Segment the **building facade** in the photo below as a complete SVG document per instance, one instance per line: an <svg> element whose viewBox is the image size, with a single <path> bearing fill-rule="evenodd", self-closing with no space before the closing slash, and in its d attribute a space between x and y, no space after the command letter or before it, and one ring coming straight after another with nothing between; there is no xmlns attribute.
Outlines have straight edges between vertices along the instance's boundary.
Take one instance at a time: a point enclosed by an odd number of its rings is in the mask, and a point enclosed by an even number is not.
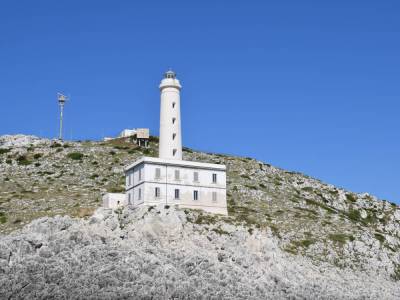
<svg viewBox="0 0 400 300"><path fill-rule="evenodd" d="M226 173L225 166L217 164L213 164L157 158L144 157L130 165L126 169L126 194L127 204L134 206L143 204L146 205L156 205L160 204L171 205L177 205L183 208L201 209L208 212L227 215L226 196Z"/></svg>

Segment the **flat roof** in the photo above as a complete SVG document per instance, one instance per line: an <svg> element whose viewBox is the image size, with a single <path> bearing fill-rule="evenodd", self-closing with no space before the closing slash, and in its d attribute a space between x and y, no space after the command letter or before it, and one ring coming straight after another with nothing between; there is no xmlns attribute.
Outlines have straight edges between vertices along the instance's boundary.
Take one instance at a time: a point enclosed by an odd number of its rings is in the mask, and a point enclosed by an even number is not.
<svg viewBox="0 0 400 300"><path fill-rule="evenodd" d="M142 163L157 164L174 166L183 167L187 167L203 169L211 169L224 171L226 170L226 166L221 164L216 164L199 162L180 160L163 159L159 158L149 157L143 157L125 167L124 170L127 171Z"/></svg>

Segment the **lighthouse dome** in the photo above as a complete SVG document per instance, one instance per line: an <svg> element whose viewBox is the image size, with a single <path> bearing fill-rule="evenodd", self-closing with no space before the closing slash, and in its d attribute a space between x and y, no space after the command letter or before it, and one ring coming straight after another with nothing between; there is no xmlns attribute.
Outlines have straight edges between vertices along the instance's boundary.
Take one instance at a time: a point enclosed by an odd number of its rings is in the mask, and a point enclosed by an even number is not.
<svg viewBox="0 0 400 300"><path fill-rule="evenodd" d="M171 70L169 70L164 74L164 78L170 78L175 79L176 77L176 73Z"/></svg>

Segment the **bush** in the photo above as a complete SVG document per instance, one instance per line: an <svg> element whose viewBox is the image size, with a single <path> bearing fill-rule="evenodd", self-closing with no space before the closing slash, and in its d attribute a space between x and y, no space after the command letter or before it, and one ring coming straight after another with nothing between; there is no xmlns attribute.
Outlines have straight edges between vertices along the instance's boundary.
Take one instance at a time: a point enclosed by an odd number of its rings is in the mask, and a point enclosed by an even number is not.
<svg viewBox="0 0 400 300"><path fill-rule="evenodd" d="M7 222L7 218L4 212L0 212L0 224L3 224Z"/></svg>
<svg viewBox="0 0 400 300"><path fill-rule="evenodd" d="M19 157L18 155L17 162L20 165L27 165L31 164L31 160L30 162L24 155L20 155Z"/></svg>
<svg viewBox="0 0 400 300"><path fill-rule="evenodd" d="M354 237L353 236L339 233L335 234L331 234L329 235L329 239L334 242L337 242L341 244L345 244L348 240L353 241L354 241Z"/></svg>
<svg viewBox="0 0 400 300"><path fill-rule="evenodd" d="M355 195L348 193L346 195L346 199L351 202L355 202L357 201L357 197Z"/></svg>
<svg viewBox="0 0 400 300"><path fill-rule="evenodd" d="M10 149L2 148L0 148L0 155L3 154L10 152Z"/></svg>
<svg viewBox="0 0 400 300"><path fill-rule="evenodd" d="M7 159L5 162L8 164L12 164L12 160L11 159Z"/></svg>
<svg viewBox="0 0 400 300"><path fill-rule="evenodd" d="M120 193L125 192L125 187L112 187L108 189L108 192L113 193Z"/></svg>
<svg viewBox="0 0 400 300"><path fill-rule="evenodd" d="M85 156L81 153L77 152L74 152L70 153L66 156L69 158L75 160L83 160L81 159Z"/></svg>
<svg viewBox="0 0 400 300"><path fill-rule="evenodd" d="M109 154L111 155L115 155L117 153L114 151L110 151Z"/></svg>
<svg viewBox="0 0 400 300"><path fill-rule="evenodd" d="M38 153L34 154L33 158L36 159L38 159L42 157L42 154Z"/></svg>
<svg viewBox="0 0 400 300"><path fill-rule="evenodd" d="M63 146L59 143L57 142L56 142L54 143L49 147L52 148L58 148Z"/></svg>
<svg viewBox="0 0 400 300"><path fill-rule="evenodd" d="M348 216L350 220L358 222L359 221L361 221L361 216L359 210L350 209L348 213L347 212L347 216Z"/></svg>
<svg viewBox="0 0 400 300"><path fill-rule="evenodd" d="M376 239L380 241L381 244L383 244L385 240L385 238L382 234L376 233L374 235Z"/></svg>

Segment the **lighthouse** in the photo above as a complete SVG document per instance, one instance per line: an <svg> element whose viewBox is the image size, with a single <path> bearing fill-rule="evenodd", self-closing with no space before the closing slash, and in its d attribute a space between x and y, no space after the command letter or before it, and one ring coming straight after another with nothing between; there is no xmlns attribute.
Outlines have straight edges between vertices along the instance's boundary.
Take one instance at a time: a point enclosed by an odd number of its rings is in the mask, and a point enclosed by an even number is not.
<svg viewBox="0 0 400 300"><path fill-rule="evenodd" d="M181 127L180 104L180 94L181 86L179 81L176 77L176 75L171 69L165 73L159 86L160 90L160 125L159 148L159 158L177 160L182 160L182 144Z"/></svg>
<svg viewBox="0 0 400 300"><path fill-rule="evenodd" d="M200 209L212 213L227 215L226 182L226 165L186 160L182 160L182 146L180 100L181 85L174 72L170 70L165 73L159 85L160 93L160 125L159 148L159 157L142 157L124 168L126 180L124 201L120 200L120 194L109 194L104 199L104 207L114 208L120 205L131 207L142 205L162 205L166 206L173 205L181 208Z"/></svg>

